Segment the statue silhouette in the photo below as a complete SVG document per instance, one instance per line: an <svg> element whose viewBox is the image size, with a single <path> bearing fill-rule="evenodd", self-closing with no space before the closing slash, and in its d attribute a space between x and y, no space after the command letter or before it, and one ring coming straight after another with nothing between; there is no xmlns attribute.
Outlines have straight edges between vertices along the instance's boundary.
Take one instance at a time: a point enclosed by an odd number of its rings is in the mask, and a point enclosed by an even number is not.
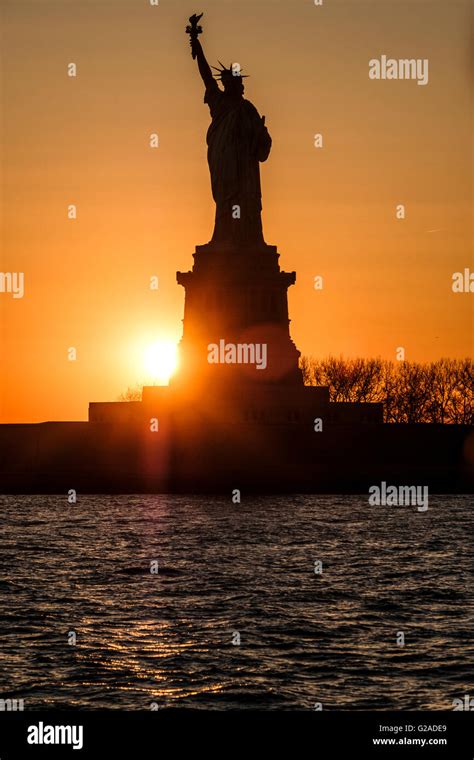
<svg viewBox="0 0 474 760"><path fill-rule="evenodd" d="M212 120L207 133L208 157L213 197L216 204L215 226L211 243L230 245L258 247L264 245L261 215L262 205L259 163L268 159L272 142L265 124L265 116L261 117L254 105L244 98L244 78L237 63L227 68L221 65L217 75L213 75L198 38L203 29L197 25L201 16L192 16L187 31L190 35L190 42L193 58L197 59L198 67L205 86L204 102L208 104ZM216 79L221 80L223 91L219 86Z"/></svg>

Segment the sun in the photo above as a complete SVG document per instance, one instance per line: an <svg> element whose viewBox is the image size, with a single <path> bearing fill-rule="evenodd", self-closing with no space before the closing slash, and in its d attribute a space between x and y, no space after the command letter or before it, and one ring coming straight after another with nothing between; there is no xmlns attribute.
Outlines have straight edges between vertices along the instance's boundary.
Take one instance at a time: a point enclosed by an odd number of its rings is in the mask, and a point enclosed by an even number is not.
<svg viewBox="0 0 474 760"><path fill-rule="evenodd" d="M171 341L160 340L153 343L146 347L144 354L144 368L149 379L155 384L167 384L171 376L176 370L178 362L177 349L177 345Z"/></svg>

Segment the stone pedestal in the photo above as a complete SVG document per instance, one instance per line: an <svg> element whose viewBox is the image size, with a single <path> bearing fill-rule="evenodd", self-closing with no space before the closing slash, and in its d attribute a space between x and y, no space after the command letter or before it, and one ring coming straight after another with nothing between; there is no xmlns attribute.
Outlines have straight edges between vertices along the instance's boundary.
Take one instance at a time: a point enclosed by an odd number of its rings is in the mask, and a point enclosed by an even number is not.
<svg viewBox="0 0 474 760"><path fill-rule="evenodd" d="M177 282L185 288L185 301L182 339L180 345L180 367L171 384L177 388L182 384L190 391L194 389L200 392L204 387L209 391L226 393L231 387L248 388L256 385L278 385L302 387L303 381L298 362L300 354L290 337L287 291L289 286L295 283L296 273L281 272L278 261L279 257L276 247L263 244L257 248L240 248L217 246L213 243L195 248L193 271L177 274ZM265 346L265 366L243 361L232 363L232 350L223 353L222 346L246 346L240 353L240 358L251 358L251 346ZM220 346L220 359L216 362L210 361L210 346Z"/></svg>

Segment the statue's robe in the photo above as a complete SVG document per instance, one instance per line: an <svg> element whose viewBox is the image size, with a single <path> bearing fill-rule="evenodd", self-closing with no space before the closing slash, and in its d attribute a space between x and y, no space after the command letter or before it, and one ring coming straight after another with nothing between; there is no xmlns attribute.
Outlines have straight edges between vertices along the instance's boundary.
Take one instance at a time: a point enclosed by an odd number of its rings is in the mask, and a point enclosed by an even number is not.
<svg viewBox="0 0 474 760"><path fill-rule="evenodd" d="M207 134L208 156L213 197L216 204L216 214L215 227L212 241L219 243L234 243L238 245L263 244L261 213L262 207L259 162L267 160L271 147L271 138L256 109L251 103L243 98L230 97L222 92L215 81L206 90L204 101L209 105L212 121Z"/></svg>

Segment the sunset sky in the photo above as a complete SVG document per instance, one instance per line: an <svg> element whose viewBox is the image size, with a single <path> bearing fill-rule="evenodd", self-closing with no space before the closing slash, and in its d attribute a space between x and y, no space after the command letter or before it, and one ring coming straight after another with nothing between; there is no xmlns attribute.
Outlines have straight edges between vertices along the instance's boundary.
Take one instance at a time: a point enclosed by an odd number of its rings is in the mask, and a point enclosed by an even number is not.
<svg viewBox="0 0 474 760"><path fill-rule="evenodd" d="M396 347L405 346L407 360L426 360L473 355L473 293L453 294L452 273L473 268L472 5L468 0L357 1L325 0L321 8L311 0L208 0L197 6L177 0L161 0L156 8L146 0L2 0L2 272L25 272L25 294L21 300L0 292L1 422L86 419L88 402L114 400L129 386L147 380L146 353L156 340L179 342L185 290L176 284L175 272L190 270L195 245L207 242L212 234L214 212L204 141L210 118L201 81L184 30L190 13L204 11L202 43L210 64L239 62L250 78L245 80L247 97L264 116L274 144L268 162L262 165L263 219L266 242L278 245L282 269L298 273L289 295L292 338L303 354L395 357ZM430 83L421 87L414 81L370 81L368 60L384 55L394 58L428 58ZM159 134L159 149L149 148L150 133ZM67 219L68 205L77 205L77 220ZM406 219L396 219L396 205L405 204ZM323 149L314 147L314 134L323 133ZM316 275L324 277L323 291L313 289ZM157 292L148 288L152 275L160 278ZM67 361L69 347L77 348L77 361ZM77 77L67 77L67 65L77 65Z"/></svg>

